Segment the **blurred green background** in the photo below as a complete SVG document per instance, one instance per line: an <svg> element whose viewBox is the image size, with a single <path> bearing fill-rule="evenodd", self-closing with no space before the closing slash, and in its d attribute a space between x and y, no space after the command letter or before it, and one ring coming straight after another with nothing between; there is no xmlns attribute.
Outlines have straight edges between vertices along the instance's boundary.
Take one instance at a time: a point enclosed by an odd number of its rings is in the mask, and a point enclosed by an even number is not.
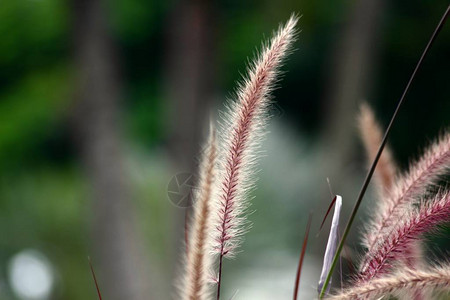
<svg viewBox="0 0 450 300"><path fill-rule="evenodd" d="M357 137L355 121L358 106L364 100L370 103L382 124L386 124L425 45L449 1L385 1L365 0L271 1L17 0L5 0L0 5L0 255L0 299L97 299L87 257L91 257L105 299L169 299L174 290L173 282L180 272L177 266L181 259L185 208L174 205L169 183L177 175L194 173L210 113L221 107L225 98L231 98L235 83L245 72L246 63L265 38L294 12L301 15L299 37L275 94L276 103L266 142L250 218L254 228L247 234L243 252L233 261L226 261L224 268L224 292L227 299L238 289L237 299L287 299L291 296L297 261L308 212L314 210L313 236L330 200L326 178L330 178L333 191L343 195L346 219L363 179L366 164L363 150ZM393 129L390 144L402 170L433 139L449 125L450 26L446 26L438 38L415 81ZM312 239L302 285L305 297L314 297L326 233ZM369 205L361 211L349 245L357 251L361 225L370 213ZM429 245L431 257L443 256L450 242L444 235Z"/></svg>

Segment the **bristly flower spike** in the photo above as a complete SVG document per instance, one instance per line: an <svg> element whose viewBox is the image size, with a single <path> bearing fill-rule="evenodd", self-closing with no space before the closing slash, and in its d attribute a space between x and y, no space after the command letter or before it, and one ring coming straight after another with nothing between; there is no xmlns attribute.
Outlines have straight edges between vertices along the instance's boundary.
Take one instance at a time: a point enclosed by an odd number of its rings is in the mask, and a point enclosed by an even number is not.
<svg viewBox="0 0 450 300"><path fill-rule="evenodd" d="M386 238L382 242L380 246L373 256L371 260L368 261L367 266L359 275L359 282L366 282L378 277L391 269L393 262L407 258L408 251L405 251L411 243L421 238L423 234L432 232L440 225L450 220L450 192L438 193L432 200L421 203L419 211L412 207L407 211L406 215L400 218L398 224Z"/></svg>
<svg viewBox="0 0 450 300"><path fill-rule="evenodd" d="M361 138L362 141L367 154L367 161L370 162L374 159L377 153L378 147L382 142L383 134L382 128L376 119L373 111L367 103L363 103L360 107L360 112L358 116L358 125ZM385 197L387 193L391 188L394 183L397 172L397 168L394 162L392 152L388 146L386 146L381 155L374 175L380 200L382 202L386 201Z"/></svg>
<svg viewBox="0 0 450 300"><path fill-rule="evenodd" d="M449 292L450 288L450 266L448 265L430 268L430 270L412 269L407 268L399 271L393 274L378 278L362 284L356 285L347 289L336 295L325 298L328 300L350 300L373 299L385 299L385 296L392 294L398 296L409 292L412 290L416 290L427 291L431 289L437 289Z"/></svg>
<svg viewBox="0 0 450 300"><path fill-rule="evenodd" d="M211 294L209 283L209 274L212 268L212 258L210 254L211 238L210 233L212 228L211 221L211 216L213 207L212 196L214 192L216 175L216 160L217 156L216 131L212 123L210 129L210 133L206 148L202 156L199 171L200 176L198 186L198 191L194 196L193 219L187 247L189 250L186 255L185 262L185 272L181 289L181 298L184 300L208 300Z"/></svg>
<svg viewBox="0 0 450 300"><path fill-rule="evenodd" d="M282 62L289 52L296 35L295 26L298 19L294 14L286 24L276 32L268 45L263 45L263 49L254 62L248 67L248 75L239 86L236 93L236 100L229 103L227 111L223 114L221 156L219 161L220 175L219 173L217 202L218 212L215 224L216 229L214 250L219 256L219 262L217 298L220 299L220 289L223 257L233 257L240 244L240 238L247 229L245 212L249 204L247 195L250 190L255 185L254 170L261 140L265 133L265 126L267 122L269 107L271 103L270 98L270 93L273 89L277 79Z"/></svg>
<svg viewBox="0 0 450 300"><path fill-rule="evenodd" d="M438 141L434 142L419 160L411 165L410 170L399 178L396 181L385 201L380 206L375 218L370 229L367 234L366 240L366 244L368 248L368 254L375 250L377 241L384 239L390 231L404 210L413 203L413 201L425 193L428 188L439 181L440 177L445 174L450 168L450 133L445 133Z"/></svg>
<svg viewBox="0 0 450 300"><path fill-rule="evenodd" d="M392 190L394 186L398 190L400 186L401 178L396 180L397 168L390 148L386 146L381 156L374 175L374 183L378 192L375 210L371 214L377 219L379 215L383 215L389 207L399 210L404 210L402 205L391 205L397 203L409 197L398 197L396 201L389 196L394 194ZM383 135L382 127L378 122L373 111L367 103L363 103L360 107L360 112L358 118L358 125L362 141L367 154L367 161L369 162L373 160L376 154L377 148L381 143ZM423 266L423 259L422 246L420 241L415 241L405 250L410 253L403 263L409 268L417 268ZM439 155L431 155L435 159L427 159L428 163L419 162L414 166L422 166L419 168L415 167L416 171L422 169L422 172L412 172L417 179L417 174L425 174L424 170L436 170L438 173L445 169L446 163L440 164L446 159L436 159ZM374 241L383 239L380 237L374 238L374 231L369 228L363 235L362 241L369 251L362 263L360 268L363 268L365 264L370 257ZM414 290L401 296L400 300L408 300L410 299L419 300L427 299L423 290ZM421 186L425 187L427 183L433 182L432 178L428 177L429 180L407 180L417 186ZM401 190L418 192L421 188L408 188ZM411 200L402 202L408 202L403 206L409 206L413 205ZM445 157L444 151L440 151L444 156L440 155L440 158ZM448 158L450 166L450 155L448 155ZM438 178L437 175L432 177ZM425 155L429 158L430 155ZM450 149L450 143L448 148Z"/></svg>

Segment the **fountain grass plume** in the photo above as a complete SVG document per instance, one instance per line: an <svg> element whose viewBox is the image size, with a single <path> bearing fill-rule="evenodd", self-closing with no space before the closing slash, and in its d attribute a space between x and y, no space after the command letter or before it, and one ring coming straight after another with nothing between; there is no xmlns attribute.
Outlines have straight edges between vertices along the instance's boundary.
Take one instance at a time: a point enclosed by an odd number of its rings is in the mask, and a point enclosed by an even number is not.
<svg viewBox="0 0 450 300"><path fill-rule="evenodd" d="M219 255L218 298L220 297L220 286L223 257L233 257L241 242L242 234L247 231L246 210L249 204L248 193L255 184L255 166L261 140L265 133L265 129L268 117L268 110L271 103L270 98L270 93L273 89L283 61L289 52L296 35L295 27L298 20L298 16L292 15L286 24L278 29L268 44L263 44L263 49L248 69L248 74L239 85L236 92L236 100L229 102L226 112L222 115L222 126L220 134L222 138L221 153L219 161L218 194L216 198L218 210L217 217L215 221L215 240L214 251Z"/></svg>
<svg viewBox="0 0 450 300"><path fill-rule="evenodd" d="M390 271L396 262L406 259L409 252L405 251L411 243L421 238L423 234L433 232L442 224L449 221L450 211L450 192L446 191L437 193L434 198L428 201L422 201L420 205L419 209L412 207L400 218L398 223L388 235L383 240L380 246L373 256L368 262L366 267L360 272L358 282L366 282Z"/></svg>
<svg viewBox="0 0 450 300"><path fill-rule="evenodd" d="M377 211L375 209L375 216L365 236L365 240L364 244L367 246L368 250L363 261L362 268L366 268L368 260L373 257L373 253L379 245L378 241L384 240L391 231L402 214L407 209L432 186L438 182L442 175L446 174L450 167L450 134L446 133L426 150L424 155L416 162L412 163L408 172L395 181L395 183L386 199L381 202Z"/></svg>
<svg viewBox="0 0 450 300"><path fill-rule="evenodd" d="M377 188L376 210L381 213L386 207L390 205L388 196L391 191L396 179L397 168L390 148L386 146L381 156L374 175L374 182ZM372 161L376 154L377 147L381 142L383 133L381 125L378 122L372 109L367 103L363 103L360 108L360 112L357 119L361 138L367 154L367 161ZM409 252L406 259L402 262L410 269L422 267L424 266L422 246L420 241L414 241L405 251ZM426 292L417 289L401 295L400 299L409 299L420 300L425 299ZM365 246L369 248L367 236L370 232L370 228L362 237L362 241Z"/></svg>
<svg viewBox="0 0 450 300"><path fill-rule="evenodd" d="M428 270L414 269L403 269L393 274L378 278L362 284L351 287L335 295L325 298L328 300L345 300L380 299L387 295L392 294L397 296L401 296L407 294L412 290L430 291L435 289L448 292L450 288L450 265L446 264L446 265L434 267Z"/></svg>
<svg viewBox="0 0 450 300"><path fill-rule="evenodd" d="M383 132L380 124L378 123L372 110L368 103L363 103L360 107L360 112L357 119L360 134L366 153L368 163L369 162L373 161L377 153L378 148L381 143L383 136ZM394 183L397 171L397 168L393 158L392 152L388 146L386 146L380 158L374 174L374 180L377 186L378 193L383 204L384 198Z"/></svg>
<svg viewBox="0 0 450 300"><path fill-rule="evenodd" d="M209 299L211 292L209 275L212 268L212 258L210 254L211 236L211 224L212 200L213 190L215 186L217 154L216 135L216 129L211 124L209 138L206 147L203 153L199 169L200 176L197 191L194 197L193 211L193 215L189 239L187 244L189 250L186 255L185 262L185 270L181 292L181 298L184 300L204 300Z"/></svg>

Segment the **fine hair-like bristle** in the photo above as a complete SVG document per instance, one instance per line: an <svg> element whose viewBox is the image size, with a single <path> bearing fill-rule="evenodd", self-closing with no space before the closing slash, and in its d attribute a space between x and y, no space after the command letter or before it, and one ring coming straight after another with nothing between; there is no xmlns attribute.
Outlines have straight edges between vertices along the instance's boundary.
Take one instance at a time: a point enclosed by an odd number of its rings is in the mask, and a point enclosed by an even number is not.
<svg viewBox="0 0 450 300"><path fill-rule="evenodd" d="M360 134L363 144L367 154L367 161L369 162L373 161L376 155L383 138L383 132L380 125L376 119L372 109L366 102L360 105L360 112L357 120ZM386 145L382 153L375 171L375 179L380 197L382 201L387 199L381 197L385 197L388 191L393 186L397 171L396 165L394 162L392 153L389 147Z"/></svg>
<svg viewBox="0 0 450 300"><path fill-rule="evenodd" d="M436 229L441 224L450 220L450 192L445 192L439 193L430 201L422 202L419 209L412 207L400 218L398 223L388 235L384 239L371 259L367 262L367 266L360 272L358 282L365 282L377 277L391 270L392 265L397 261L406 259L409 252L405 251L412 242L420 239L424 233L428 233Z"/></svg>
<svg viewBox="0 0 450 300"><path fill-rule="evenodd" d="M450 167L450 134L446 132L437 142L433 143L425 153L416 163L412 164L408 172L396 180L396 182L388 196L388 201L383 201L376 212L374 220L369 228L365 244L368 249L364 262L366 262L371 256L377 246L377 241L382 241L392 229L398 219L408 207L412 205L414 200L422 196L430 186L436 183L439 179ZM364 268L365 263L361 266Z"/></svg>
<svg viewBox="0 0 450 300"><path fill-rule="evenodd" d="M215 128L211 125L209 137L206 148L203 153L200 164L198 189L195 195L193 207L193 216L188 244L188 252L185 259L185 272L181 289L182 300L208 300L211 293L209 285L209 277L212 267L212 258L210 254L211 238L210 234L211 230L212 196L215 185L217 152Z"/></svg>
<svg viewBox="0 0 450 300"><path fill-rule="evenodd" d="M293 15L284 26L280 27L273 37L268 45L263 45L263 49L248 69L248 74L239 85L236 94L236 100L229 103L227 111L223 114L221 136L223 140L221 145L220 170L218 182L218 194L216 198L217 202L218 212L215 224L216 229L214 250L219 256L218 295L220 290L220 281L222 262L223 257L232 257L240 243L240 238L247 228L245 212L249 205L247 197L249 191L255 183L254 170L261 140L264 134L268 116L268 109L270 105L270 93L274 87L283 60L287 55L295 38L295 28L298 18Z"/></svg>
<svg viewBox="0 0 450 300"><path fill-rule="evenodd" d="M336 295L326 298L330 300L373 299L380 299L380 298L391 294L396 295L401 295L412 290L416 290L427 291L433 289L437 289L446 290L450 289L450 266L448 265L430 268L430 270L410 269L404 269L394 274L372 280L363 284L353 286Z"/></svg>

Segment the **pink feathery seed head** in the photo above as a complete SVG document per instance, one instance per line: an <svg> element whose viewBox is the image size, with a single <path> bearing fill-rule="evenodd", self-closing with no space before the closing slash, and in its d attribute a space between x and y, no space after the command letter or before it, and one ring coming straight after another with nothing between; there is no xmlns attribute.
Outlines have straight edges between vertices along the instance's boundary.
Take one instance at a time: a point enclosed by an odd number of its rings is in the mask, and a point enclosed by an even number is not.
<svg viewBox="0 0 450 300"><path fill-rule="evenodd" d="M377 192L377 200L376 205L380 211L383 211L390 201L388 194L395 182L395 178L397 173L397 168L390 149L387 145L382 153L375 171L374 178L374 182ZM358 117L358 125L361 138L367 154L367 161L370 162L375 158L378 148L382 141L384 134L380 125L377 121L374 113L370 106L365 102L360 105L360 111ZM411 269L423 266L421 246L420 240L411 244L405 251L409 252L408 257L403 263ZM422 300L426 299L423 291L416 290L408 292L400 299L405 299ZM363 244L369 247L370 243L367 236L368 232L362 234Z"/></svg>
<svg viewBox="0 0 450 300"><path fill-rule="evenodd" d="M376 213L374 220L370 226L367 234L366 245L368 249L361 268L367 267L367 262L372 256L372 254L378 246L378 241L382 241L391 230L405 210L412 205L414 200L423 197L429 187L437 183L440 177L448 171L450 167L450 133L445 133L439 140L431 145L420 159L411 165L409 171L405 174L399 177L389 193L388 198Z"/></svg>
<svg viewBox="0 0 450 300"><path fill-rule="evenodd" d="M401 263L401 265L397 268L420 269L425 269L425 257L423 251L423 242L419 239L420 240L412 241L405 249L405 259ZM399 296L399 300L424 300L431 299L431 294L429 290L413 289L407 291L402 295Z"/></svg>
<svg viewBox="0 0 450 300"><path fill-rule="evenodd" d="M406 250L413 242L421 238L424 233L428 233L438 228L439 225L450 221L450 193L447 191L438 193L431 201L422 202L419 209L412 207L399 219L398 223L393 229L390 234L386 235L377 250L372 257L367 263L367 267L360 272L359 279L363 282L370 280L385 273L391 269L393 263L397 261L404 260L410 252Z"/></svg>
<svg viewBox="0 0 450 300"><path fill-rule="evenodd" d="M374 113L370 106L364 101L360 106L360 111L358 115L357 120L360 136L364 146L368 162L373 161L378 151L378 148L382 141L384 133L383 132L375 117ZM378 211L382 212L388 204L387 201L390 201L387 195L394 183L397 169L392 157L391 151L387 145L381 155L377 166L375 170L374 178L376 187L378 194L376 205ZM367 231L362 234L362 243L369 248L371 243L370 231Z"/></svg>
<svg viewBox="0 0 450 300"><path fill-rule="evenodd" d="M364 102L360 107L360 112L358 118L358 125L361 138L367 154L367 162L372 162L378 152L378 148L382 141L384 134L379 123L376 120L374 112L368 104ZM382 153L375 171L375 177L379 192L380 197L384 197L387 191L391 188L394 183L397 168L392 157L393 157L391 150L386 146Z"/></svg>
<svg viewBox="0 0 450 300"><path fill-rule="evenodd" d="M267 122L268 108L270 104L270 93L274 86L282 61L287 55L295 38L295 28L298 18L293 15L286 24L275 33L269 44L265 45L260 53L249 67L247 76L238 87L236 94L236 100L229 103L226 111L223 115L221 132L222 142L221 147L220 168L218 193L216 197L218 210L217 217L215 224L215 251L222 256L232 256L240 243L240 238L246 230L246 222L245 211L249 204L247 197L248 192L256 182L253 175L261 139L264 135L265 126Z"/></svg>
<svg viewBox="0 0 450 300"><path fill-rule="evenodd" d="M373 299L380 299L386 296L392 295L399 296L407 294L412 290L419 290L428 293L429 291L436 290L448 291L450 288L450 265L431 267L429 270L407 268L399 270L394 274L387 275L373 280L355 285L335 295L325 298L328 300L350 300Z"/></svg>
<svg viewBox="0 0 450 300"><path fill-rule="evenodd" d="M194 196L193 216L188 245L189 250L185 259L185 272L180 290L181 299L186 300L204 300L208 299L211 293L209 275L212 268L212 258L210 254L211 238L210 234L211 228L212 198L215 186L217 149L215 128L211 124L209 138L204 152L203 152L199 169L199 180L197 192Z"/></svg>

